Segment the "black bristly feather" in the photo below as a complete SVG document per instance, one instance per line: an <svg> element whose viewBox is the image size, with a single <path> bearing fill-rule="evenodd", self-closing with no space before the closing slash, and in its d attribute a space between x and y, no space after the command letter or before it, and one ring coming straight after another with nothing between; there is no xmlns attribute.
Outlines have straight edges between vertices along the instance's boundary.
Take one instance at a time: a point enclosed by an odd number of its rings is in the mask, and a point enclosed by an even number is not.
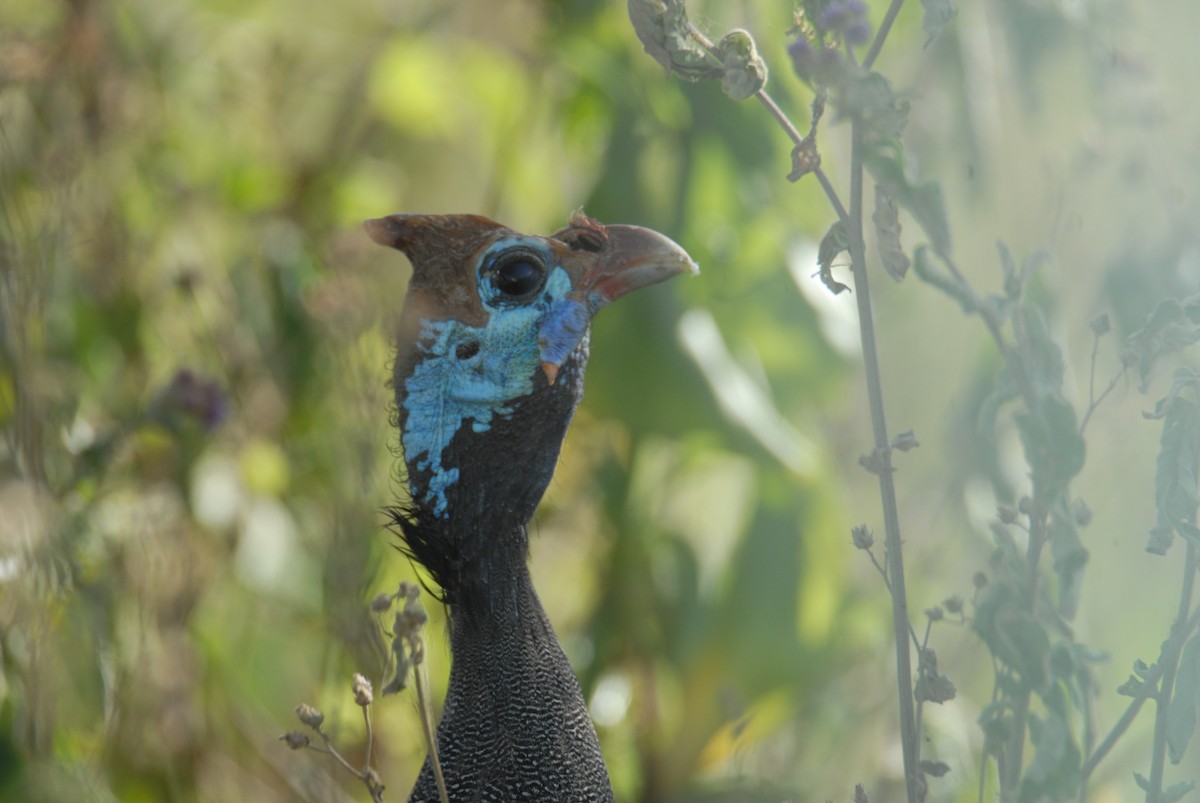
<svg viewBox="0 0 1200 803"><path fill-rule="evenodd" d="M427 509L408 500L388 509L407 555L426 569L442 591L438 598L467 617L491 613L495 606L507 602L493 594L525 566L528 549L527 526L554 472L563 438L583 392L583 370L588 354L587 337L565 363L553 387L539 372L535 379L535 392L513 404L512 413L495 416L487 432L474 432L468 422L461 427L442 456L442 466L459 470L459 480L447 489L449 518L439 518ZM417 460L409 459L409 483L421 488L428 483L428 474L415 468ZM403 404L398 404L398 425L404 427ZM398 361L397 376L405 369Z"/></svg>

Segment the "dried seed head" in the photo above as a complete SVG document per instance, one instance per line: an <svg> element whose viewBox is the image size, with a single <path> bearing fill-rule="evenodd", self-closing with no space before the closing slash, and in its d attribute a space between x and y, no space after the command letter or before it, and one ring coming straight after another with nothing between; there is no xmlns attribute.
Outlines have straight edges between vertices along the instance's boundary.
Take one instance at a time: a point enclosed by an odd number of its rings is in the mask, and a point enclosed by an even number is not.
<svg viewBox="0 0 1200 803"><path fill-rule="evenodd" d="M1087 527L1091 522L1093 517L1093 513L1089 505L1082 499L1076 499L1073 505L1073 512L1076 524L1080 527Z"/></svg>
<svg viewBox="0 0 1200 803"><path fill-rule="evenodd" d="M314 707L306 703L302 703L294 708L300 722L305 725L315 729L319 729L323 722L324 717L323 713Z"/></svg>
<svg viewBox="0 0 1200 803"><path fill-rule="evenodd" d="M964 603L963 599L958 595L954 595L942 601L947 612L953 615L957 615L961 613L963 609Z"/></svg>
<svg viewBox="0 0 1200 803"><path fill-rule="evenodd" d="M386 593L380 593L373 598L370 604L370 610L374 613L381 613L385 612L391 607L394 596Z"/></svg>
<svg viewBox="0 0 1200 803"><path fill-rule="evenodd" d="M355 699L355 703L361 707L365 707L369 705L373 702L373 691L372 684L361 674L355 673L352 678L352 690Z"/></svg>
<svg viewBox="0 0 1200 803"><path fill-rule="evenodd" d="M874 536L865 524L861 524L852 527L852 540L853 544L857 549L864 550L870 549L874 543Z"/></svg>
<svg viewBox="0 0 1200 803"><path fill-rule="evenodd" d="M298 750L307 747L310 743L310 739L306 734L296 731L291 731L280 736L279 739L285 743L291 750Z"/></svg>

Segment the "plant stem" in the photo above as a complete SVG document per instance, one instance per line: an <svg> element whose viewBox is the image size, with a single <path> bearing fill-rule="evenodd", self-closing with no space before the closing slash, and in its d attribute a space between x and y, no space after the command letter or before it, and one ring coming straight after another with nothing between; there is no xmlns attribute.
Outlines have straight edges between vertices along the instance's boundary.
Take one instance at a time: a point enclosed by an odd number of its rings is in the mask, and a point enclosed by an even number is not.
<svg viewBox="0 0 1200 803"><path fill-rule="evenodd" d="M369 706L362 706L362 710L365 724L365 753L363 769L362 771L365 776L371 768L371 764L373 748L373 738L372 725L369 710Z"/></svg>
<svg viewBox="0 0 1200 803"><path fill-rule="evenodd" d="M892 0L865 58L862 65L863 69L869 71L880 53L883 45L886 40L903 4L905 0Z"/></svg>
<svg viewBox="0 0 1200 803"><path fill-rule="evenodd" d="M1177 615L1172 625L1170 639L1170 650L1161 658L1162 676L1155 699L1156 704L1154 737L1147 797L1147 803L1159 803L1162 797L1163 774L1167 748L1167 732L1168 716L1175 678L1182 649L1188 635L1188 626L1198 561L1200 561L1200 550L1194 542L1188 541L1184 572L1184 580Z"/></svg>
<svg viewBox="0 0 1200 803"><path fill-rule="evenodd" d="M425 685L425 666L423 661L414 661L413 671L422 724L429 751L429 756L440 798L442 803L449 803L448 796L438 754L436 735L433 728L432 719L431 700Z"/></svg>
<svg viewBox="0 0 1200 803"><path fill-rule="evenodd" d="M1081 768L1081 790L1085 789L1089 778L1099 764L1108 754L1135 719L1143 704L1149 699L1159 697L1159 683L1163 669L1173 658L1177 661L1185 642L1200 626L1200 608L1197 608L1181 629L1165 642L1156 663L1142 680L1142 684L1117 722L1103 740L1091 753Z"/></svg>
<svg viewBox="0 0 1200 803"><path fill-rule="evenodd" d="M889 585L892 600L894 640L896 653L899 712L907 799L911 803L918 802L919 735L916 728L910 647L909 643L911 630L908 613L901 537L889 442L866 264L863 234L863 151L861 121L855 120L851 122L852 136L851 167L851 194L848 231L851 262L875 448L883 457L883 470L878 473L884 521Z"/></svg>
<svg viewBox="0 0 1200 803"><path fill-rule="evenodd" d="M1023 682L1022 687L1013 701L1013 722L1009 743L1006 751L1007 775L1001 775L1001 800L1006 801L1015 800L1020 783L1023 767L1023 755L1026 738L1026 728L1032 691L1027 682ZM1039 511L1030 517L1029 540L1026 555L1026 568L1027 600L1031 616L1036 613L1040 576L1039 567L1040 557L1046 541L1047 516ZM1042 505L1035 501L1035 509L1040 510ZM1040 496L1035 488L1035 500Z"/></svg>
<svg viewBox="0 0 1200 803"><path fill-rule="evenodd" d="M1118 721L1100 744L1094 749L1085 762L1081 770L1081 794L1087 787L1088 780L1098 764L1109 752L1136 717L1145 701L1156 693L1159 674L1156 672L1153 677L1145 677L1142 686Z"/></svg>
<svg viewBox="0 0 1200 803"><path fill-rule="evenodd" d="M790 119L764 89L759 89L754 95L760 101L793 142L796 145L802 144L804 138Z"/></svg>
<svg viewBox="0 0 1200 803"><path fill-rule="evenodd" d="M805 139L787 115L764 89L760 89L755 96L764 106L796 146L800 146ZM846 225L848 218L848 214L837 192L819 165L812 170L841 222Z"/></svg>

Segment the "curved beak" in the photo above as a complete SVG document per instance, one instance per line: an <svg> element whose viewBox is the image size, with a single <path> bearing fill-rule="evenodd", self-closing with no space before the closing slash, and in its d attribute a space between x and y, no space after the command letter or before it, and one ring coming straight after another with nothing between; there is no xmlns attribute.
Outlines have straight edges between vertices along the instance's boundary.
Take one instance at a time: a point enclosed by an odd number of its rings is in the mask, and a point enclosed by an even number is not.
<svg viewBox="0 0 1200 803"><path fill-rule="evenodd" d="M571 295L586 303L592 314L609 303L635 290L661 282L684 273L699 274L699 267L681 247L669 238L655 231L637 226L613 225L606 227L607 241L602 255L591 269L586 272Z"/></svg>
<svg viewBox="0 0 1200 803"><path fill-rule="evenodd" d="M687 273L698 274L700 268L681 247L669 238L655 231L637 226L614 225L605 227L606 238L601 251L576 280L575 286L563 301L558 302L550 311L540 333L541 366L550 384L554 384L562 364L582 339L592 318L599 309L633 291Z"/></svg>

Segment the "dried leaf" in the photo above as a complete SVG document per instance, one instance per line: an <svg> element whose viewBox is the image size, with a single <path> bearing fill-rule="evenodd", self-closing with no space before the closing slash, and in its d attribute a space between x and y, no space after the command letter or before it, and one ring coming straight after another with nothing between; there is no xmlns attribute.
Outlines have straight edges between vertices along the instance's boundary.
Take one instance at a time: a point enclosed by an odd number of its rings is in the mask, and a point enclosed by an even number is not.
<svg viewBox="0 0 1200 803"><path fill-rule="evenodd" d="M628 0L628 12L635 31L646 52L668 70L687 80L696 81L720 78L725 71L724 67L695 40L691 33L691 27L683 0Z"/></svg>
<svg viewBox="0 0 1200 803"><path fill-rule="evenodd" d="M950 770L949 765L944 762L938 761L937 762L926 760L919 761L919 768L925 774L937 778L944 777Z"/></svg>
<svg viewBox="0 0 1200 803"><path fill-rule="evenodd" d="M903 164L903 154L898 142L894 141L886 148L873 148L867 155L866 164L877 184L882 185L889 197L912 214L939 253L949 254L951 249L950 232L941 185L934 181L913 182L908 179Z"/></svg>
<svg viewBox="0 0 1200 803"><path fill-rule="evenodd" d="M928 47L946 25L953 21L956 15L956 11L949 0L920 0L924 10L922 27L928 38L923 47Z"/></svg>
<svg viewBox="0 0 1200 803"><path fill-rule="evenodd" d="M818 253L818 259L821 280L832 293L836 295L851 288L833 279L832 264L837 255L848 250L848 238L844 225L839 221L832 225L820 242Z"/></svg>
<svg viewBox="0 0 1200 803"><path fill-rule="evenodd" d="M1200 702L1200 636L1193 636L1185 646L1178 666L1173 694L1167 714L1167 740L1168 754L1172 762L1178 764L1182 759L1195 730Z"/></svg>
<svg viewBox="0 0 1200 803"><path fill-rule="evenodd" d="M934 673L921 676L915 685L914 692L915 698L919 701L927 701L940 704L955 698L957 693L954 683L945 675Z"/></svg>
<svg viewBox="0 0 1200 803"><path fill-rule="evenodd" d="M882 264L889 275L898 282L903 280L910 266L910 259L904 251L900 237L901 228L898 218L898 211L896 205L878 183L875 187L875 208L872 218L875 227L877 246Z"/></svg>

